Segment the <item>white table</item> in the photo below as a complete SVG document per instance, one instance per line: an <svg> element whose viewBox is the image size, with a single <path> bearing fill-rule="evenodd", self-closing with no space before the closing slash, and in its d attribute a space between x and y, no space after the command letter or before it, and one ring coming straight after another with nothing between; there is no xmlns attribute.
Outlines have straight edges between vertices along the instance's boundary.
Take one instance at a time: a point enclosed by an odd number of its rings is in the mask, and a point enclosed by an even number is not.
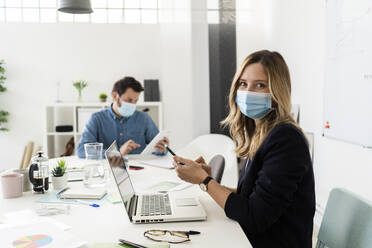
<svg viewBox="0 0 372 248"><path fill-rule="evenodd" d="M248 247L252 247L238 223L227 218L224 212L207 193L200 190L198 186L195 185L183 190L185 195L194 195L198 196L207 213L207 221L187 222L148 224L134 224L130 223L123 204L111 204L108 200L98 208L82 205L71 205L71 210L69 215L61 215L51 216L55 219L73 227L67 231L75 236L90 243L101 242L115 242L120 238L143 244L157 243L147 239L143 235L144 231L151 229L182 230L193 230L200 231L201 235L191 235L191 242L180 244L172 244L171 247ZM0 214L18 210L29 209L36 210L40 205L34 201L43 196L29 192L25 192L22 197L13 199L6 199L0 198ZM163 169L144 165L145 169L136 171L129 170L134 187L148 179L162 181L176 178L176 174L174 170ZM113 179L111 179L107 186L109 192L118 192Z"/></svg>

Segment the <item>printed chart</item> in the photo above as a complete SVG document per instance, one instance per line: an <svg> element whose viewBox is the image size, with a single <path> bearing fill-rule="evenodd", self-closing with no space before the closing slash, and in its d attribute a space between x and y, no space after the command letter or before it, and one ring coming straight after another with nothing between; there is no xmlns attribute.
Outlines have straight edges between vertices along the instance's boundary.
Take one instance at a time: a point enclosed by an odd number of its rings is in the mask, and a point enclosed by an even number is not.
<svg viewBox="0 0 372 248"><path fill-rule="evenodd" d="M50 236L41 234L36 234L38 235L34 235L22 237L14 241L13 242L13 247L18 248L37 248L42 247L51 243L53 239Z"/></svg>

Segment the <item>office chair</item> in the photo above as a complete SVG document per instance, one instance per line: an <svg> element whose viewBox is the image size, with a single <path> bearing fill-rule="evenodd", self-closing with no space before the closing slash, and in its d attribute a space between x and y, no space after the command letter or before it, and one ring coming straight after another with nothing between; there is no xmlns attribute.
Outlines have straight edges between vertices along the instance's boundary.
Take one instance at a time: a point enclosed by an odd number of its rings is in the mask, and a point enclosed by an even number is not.
<svg viewBox="0 0 372 248"><path fill-rule="evenodd" d="M221 155L215 155L208 164L211 166L211 174L212 178L216 180L219 183L221 183L221 181L223 174L225 166L225 160L223 156Z"/></svg>
<svg viewBox="0 0 372 248"><path fill-rule="evenodd" d="M221 183L222 184L228 187L236 188L238 181L238 168L237 157L235 151L235 144L231 138L227 136L219 134L205 134L197 137L184 147L181 149L177 150L177 154L180 156L195 160L200 156L204 157L205 161L210 161L214 156L219 154L223 156L225 160L225 164L224 173Z"/></svg>
<svg viewBox="0 0 372 248"><path fill-rule="evenodd" d="M344 189L336 188L331 191L320 228L316 248L322 248L326 247L331 248L365 248L372 247L372 207L371 203Z"/></svg>

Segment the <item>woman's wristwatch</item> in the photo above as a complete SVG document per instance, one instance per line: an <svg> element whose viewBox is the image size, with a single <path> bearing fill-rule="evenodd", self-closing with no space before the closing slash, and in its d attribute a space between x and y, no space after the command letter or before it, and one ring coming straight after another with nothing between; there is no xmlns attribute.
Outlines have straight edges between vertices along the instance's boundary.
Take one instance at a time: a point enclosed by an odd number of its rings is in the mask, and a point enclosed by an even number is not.
<svg viewBox="0 0 372 248"><path fill-rule="evenodd" d="M201 189L202 190L206 192L207 192L208 188L208 184L213 178L209 176L208 175L200 185L199 183L199 185Z"/></svg>

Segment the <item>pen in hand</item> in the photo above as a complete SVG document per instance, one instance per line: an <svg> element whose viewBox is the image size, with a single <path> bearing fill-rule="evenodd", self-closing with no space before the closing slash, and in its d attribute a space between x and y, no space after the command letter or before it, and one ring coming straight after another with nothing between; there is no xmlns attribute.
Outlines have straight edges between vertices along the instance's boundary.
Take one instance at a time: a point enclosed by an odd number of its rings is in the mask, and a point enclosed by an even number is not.
<svg viewBox="0 0 372 248"><path fill-rule="evenodd" d="M176 155L168 146L169 145L165 145L165 147L173 156L177 156ZM178 164L183 165L185 164L181 162L177 162Z"/></svg>

